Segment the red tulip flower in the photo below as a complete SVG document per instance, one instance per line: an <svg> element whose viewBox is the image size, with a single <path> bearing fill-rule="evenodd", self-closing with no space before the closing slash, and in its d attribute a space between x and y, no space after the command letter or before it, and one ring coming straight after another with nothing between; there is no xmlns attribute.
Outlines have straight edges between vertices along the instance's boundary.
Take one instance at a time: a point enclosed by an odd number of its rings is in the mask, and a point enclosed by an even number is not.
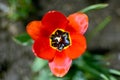
<svg viewBox="0 0 120 80"><path fill-rule="evenodd" d="M88 18L86 14L79 12L74 13L70 15L66 18L63 14L57 11L50 11L44 15L41 21L34 21L30 22L27 26L27 31L28 33L34 41L33 47L32 47L34 54L38 57L43 59L48 60L50 69L53 74L58 77L62 77L68 72L72 62L72 60L77 58L83 54L85 52L86 48L86 40L84 36L83 35L86 31L88 27Z"/></svg>

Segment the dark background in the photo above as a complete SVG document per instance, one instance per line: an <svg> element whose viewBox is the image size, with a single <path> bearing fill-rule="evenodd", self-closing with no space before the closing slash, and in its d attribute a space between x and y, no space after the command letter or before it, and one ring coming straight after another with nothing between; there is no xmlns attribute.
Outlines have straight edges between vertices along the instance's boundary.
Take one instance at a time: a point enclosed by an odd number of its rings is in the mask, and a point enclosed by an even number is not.
<svg viewBox="0 0 120 80"><path fill-rule="evenodd" d="M32 73L30 69L31 64L35 57L32 52L31 47L32 46L22 46L18 44L15 43L12 39L12 37L18 34L25 32L25 28L28 22L32 21L33 20L40 20L44 14L50 10L56 10L60 11L66 15L67 16L70 14L80 10L90 5L100 3L107 3L110 5L106 8L101 10L93 11L88 13L89 19L89 27L87 33L84 35L88 35L92 29L98 25L105 17L110 16L112 17L112 19L110 23L101 31L95 36L92 39L88 44L88 50L94 53L98 53L109 56L105 59L108 62L110 62L110 66L108 66L112 68L119 69L120 71L120 0L33 0L32 3L32 4L35 9L36 10L32 13L30 13L28 17L23 19L15 20L8 19L6 16L7 12L7 8L9 11L9 4L7 0L0 0L0 80L30 80ZM32 8L28 9L31 10L31 9Z"/></svg>

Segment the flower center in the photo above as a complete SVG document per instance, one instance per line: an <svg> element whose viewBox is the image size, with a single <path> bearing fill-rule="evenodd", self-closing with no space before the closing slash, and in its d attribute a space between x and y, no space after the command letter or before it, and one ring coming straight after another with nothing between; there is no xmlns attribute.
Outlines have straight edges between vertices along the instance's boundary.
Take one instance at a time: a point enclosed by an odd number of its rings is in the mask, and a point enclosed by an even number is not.
<svg viewBox="0 0 120 80"><path fill-rule="evenodd" d="M70 45L70 38L69 33L64 31L60 29L59 29L54 32L53 33L50 37L50 42L52 47L59 50L60 51L61 51L66 48Z"/></svg>

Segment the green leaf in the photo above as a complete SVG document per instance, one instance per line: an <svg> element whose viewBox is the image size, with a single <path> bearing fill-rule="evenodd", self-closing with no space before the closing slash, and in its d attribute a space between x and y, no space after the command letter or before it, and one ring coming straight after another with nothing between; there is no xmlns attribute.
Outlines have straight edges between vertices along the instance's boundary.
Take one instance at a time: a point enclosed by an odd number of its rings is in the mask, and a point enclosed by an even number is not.
<svg viewBox="0 0 120 80"><path fill-rule="evenodd" d="M33 41L30 36L26 33L22 33L24 34L21 34L17 36L13 37L13 39L15 42L24 46L30 45L34 42Z"/></svg>
<svg viewBox="0 0 120 80"><path fill-rule="evenodd" d="M51 73L47 71L49 70L45 69L42 69L37 76L35 76L34 80L49 80L49 74L47 73Z"/></svg>
<svg viewBox="0 0 120 80"><path fill-rule="evenodd" d="M81 70L87 74L84 75L88 78L86 79L92 79L96 78L97 80L101 79L105 80L109 80L110 76L110 75L108 71L108 67L107 69L104 64L103 64L101 60L102 60L102 58L98 59L95 58L95 54L94 56L92 55L88 52L87 51L84 55L77 59L75 59L77 60L72 62Z"/></svg>
<svg viewBox="0 0 120 80"><path fill-rule="evenodd" d="M7 14L9 19L16 21L17 20L22 19L26 19L26 16L27 18L30 12L34 12L34 7L32 5L32 0L8 0L9 7L10 9L9 8L9 13Z"/></svg>
<svg viewBox="0 0 120 80"><path fill-rule="evenodd" d="M97 10L105 8L109 5L107 4L103 3L105 4L97 4L89 6L79 11L82 12L86 13L94 10Z"/></svg>
<svg viewBox="0 0 120 80"><path fill-rule="evenodd" d="M33 72L39 72L41 68L42 69L46 64L47 66L47 61L39 58L35 58L34 63L33 61L32 67L31 67Z"/></svg>
<svg viewBox="0 0 120 80"><path fill-rule="evenodd" d="M79 71L74 75L72 80L87 80L83 73L84 72Z"/></svg>
<svg viewBox="0 0 120 80"><path fill-rule="evenodd" d="M33 79L31 80L69 80L71 79L67 79L63 77L57 77L52 74L48 66L46 66L41 69L40 70L37 75L33 76Z"/></svg>
<svg viewBox="0 0 120 80"><path fill-rule="evenodd" d="M110 80L118 80L116 77L111 75L110 78Z"/></svg>
<svg viewBox="0 0 120 80"><path fill-rule="evenodd" d="M105 80L110 80L106 75L101 73L100 76Z"/></svg>
<svg viewBox="0 0 120 80"><path fill-rule="evenodd" d="M112 74L120 76L120 71L114 69L110 69L109 72Z"/></svg>
<svg viewBox="0 0 120 80"><path fill-rule="evenodd" d="M88 64L85 59L84 60L82 55L81 57L77 59L73 62L78 68L84 72L86 72L88 75L89 73L92 78L93 76L91 75L94 75L95 78L96 76L96 78L100 77L100 72L95 69L89 65ZM91 62L90 61L90 63L91 63ZM87 76L87 75L86 74L86 76Z"/></svg>

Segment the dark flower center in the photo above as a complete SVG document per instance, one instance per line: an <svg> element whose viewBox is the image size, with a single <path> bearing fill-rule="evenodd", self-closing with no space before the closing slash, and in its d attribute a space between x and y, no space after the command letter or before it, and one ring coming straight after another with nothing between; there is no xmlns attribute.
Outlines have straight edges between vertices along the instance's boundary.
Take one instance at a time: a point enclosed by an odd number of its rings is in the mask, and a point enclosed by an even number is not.
<svg viewBox="0 0 120 80"><path fill-rule="evenodd" d="M70 45L70 40L69 33L62 30L57 30L51 35L50 40L51 38L51 46L61 51L62 50L68 46Z"/></svg>

